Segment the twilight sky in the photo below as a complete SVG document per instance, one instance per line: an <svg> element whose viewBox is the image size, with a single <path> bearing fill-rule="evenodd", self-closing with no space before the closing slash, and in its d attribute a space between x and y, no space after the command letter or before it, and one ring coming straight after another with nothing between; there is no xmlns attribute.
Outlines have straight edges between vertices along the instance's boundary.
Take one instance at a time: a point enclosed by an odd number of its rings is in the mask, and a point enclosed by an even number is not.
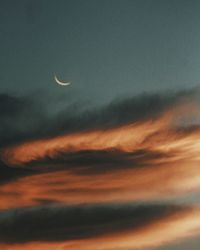
<svg viewBox="0 0 200 250"><path fill-rule="evenodd" d="M130 250L141 249L150 250L199 250L200 214L199 198L200 182L200 160L199 156L200 136L200 1L195 0L25 0L0 0L0 43L1 49L0 68L0 248L7 250ZM54 73L61 80L73 82L69 87L63 87L54 82Z"/></svg>
<svg viewBox="0 0 200 250"><path fill-rule="evenodd" d="M78 0L50 0L21 0L17 1L9 0L2 0L0 8L1 51L0 64L2 69L0 77L1 84L0 91L10 91L17 94L28 93L35 91L47 92L51 95L62 95L76 99L81 98L98 102L107 101L116 96L137 94L143 92L171 89L179 89L198 85L200 74L199 68L200 60L200 29L200 18L199 14L200 4L198 0L189 1L185 0L124 0L103 0L99 1L89 0L84 1ZM66 89L60 88L54 84L53 76L54 72L63 80L71 80L73 84L72 88Z"/></svg>

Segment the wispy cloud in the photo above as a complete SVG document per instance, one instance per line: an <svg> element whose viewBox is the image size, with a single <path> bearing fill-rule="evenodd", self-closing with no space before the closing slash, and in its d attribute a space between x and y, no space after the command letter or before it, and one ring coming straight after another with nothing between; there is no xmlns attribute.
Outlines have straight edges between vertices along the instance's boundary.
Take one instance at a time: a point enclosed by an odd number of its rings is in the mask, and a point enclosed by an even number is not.
<svg viewBox="0 0 200 250"><path fill-rule="evenodd" d="M183 207L165 205L159 206L154 205L136 206L137 202L149 202L185 194L200 189L200 174L199 141L200 137L198 91L197 90L164 95L144 95L124 100L118 100L104 107L87 110L77 108L75 114L71 108L54 116L43 115L44 108L40 109L31 99L11 97L7 95L0 95L0 101L5 107L1 115L2 124L0 132L1 139L1 158L0 171L1 175L0 206L0 246L4 249L18 249L22 246L27 249L80 249L84 245L84 250L95 249L128 249L147 248L161 245L174 240L191 236L197 234L200 226L199 221L200 212L198 207ZM25 118L30 112L30 118L26 123ZM29 110L25 108L30 103Z"/></svg>

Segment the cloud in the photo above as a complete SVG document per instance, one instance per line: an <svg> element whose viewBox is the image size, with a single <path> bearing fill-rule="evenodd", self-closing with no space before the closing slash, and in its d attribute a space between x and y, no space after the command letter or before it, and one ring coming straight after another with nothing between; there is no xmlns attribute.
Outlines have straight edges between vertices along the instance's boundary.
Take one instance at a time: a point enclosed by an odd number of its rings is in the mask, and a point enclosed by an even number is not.
<svg viewBox="0 0 200 250"><path fill-rule="evenodd" d="M27 97L17 97L6 94L0 94L0 123L1 121L0 128L0 146L2 147L10 143L14 143L28 139L32 135L30 134L35 134L41 125L42 120L46 119L45 113L41 107L40 108L35 104L31 98Z"/></svg>
<svg viewBox="0 0 200 250"><path fill-rule="evenodd" d="M0 213L0 242L8 242L12 243L32 241L60 241L70 239L94 237L100 234L105 234L115 232L122 232L131 228L137 228L141 226L163 217L168 216L182 209L175 206L154 205L142 206L112 204L110 205L67 206L47 206L31 208L24 208L6 211Z"/></svg>
<svg viewBox="0 0 200 250"><path fill-rule="evenodd" d="M25 104L25 100L21 98L13 97L15 96L10 96L7 94L0 94L0 114L1 118L4 117L9 117L15 115L23 110L24 110Z"/></svg>
<svg viewBox="0 0 200 250"><path fill-rule="evenodd" d="M28 169L15 168L13 169L10 168L5 164L1 161L0 162L0 184L4 184L10 181L14 181L21 177L29 175L33 175L35 173L32 170Z"/></svg>
<svg viewBox="0 0 200 250"><path fill-rule="evenodd" d="M56 104L53 99L48 97L46 101L44 101L44 96L37 93L27 97L18 97L7 94L0 94L0 118L1 122L0 131L0 146L2 146L36 138L40 138L54 136L66 133L96 129L109 128L149 119L154 119L171 107L183 101L189 100L193 100L199 91L195 89L194 90L178 92L176 93L144 94L137 96L124 99L117 99L106 105L98 107L81 104L63 102L63 111L55 113L54 111Z"/></svg>
<svg viewBox="0 0 200 250"><path fill-rule="evenodd" d="M84 244L85 250L102 249L133 249L157 246L196 234L199 227L199 208L167 205L138 205L132 202L138 202L156 200L182 195L200 188L199 161L199 143L200 133L197 91L185 91L176 93L146 95L114 101L102 107L93 106L85 108L69 104L62 112L50 111L48 107L53 107L52 103L46 107L39 102L39 97L23 98L6 95L0 95L0 102L2 106L0 134L1 141L0 148L0 200L0 248L7 250L11 245L13 249L65 249L81 249Z"/></svg>
<svg viewBox="0 0 200 250"><path fill-rule="evenodd" d="M107 121L100 129L96 124L93 129L89 128L54 136L42 137L2 147L1 152L1 158L5 167L0 170L7 180L2 183L0 196L3 201L1 208L42 204L60 202L76 204L92 202L96 203L105 201L109 202L120 201L118 202L155 199L182 194L196 190L200 188L199 161L199 137L200 133L199 126L193 126L185 127L185 123L180 126L174 121L181 117L191 115L195 106L188 101L191 93L175 94L177 105L169 108L166 104L164 112L161 107L160 114L156 116L148 114L152 118L140 118L133 122L122 118L123 124L118 122L114 125L106 127ZM138 99L141 107L150 107L144 105L145 101L153 98L143 96ZM107 111L110 115L110 121L115 116L109 110L117 110L108 107ZM115 104L119 109L123 107L127 100L122 103ZM14 167L13 173L9 172L8 167ZM17 176L14 180L14 170ZM134 98L130 103L136 102Z"/></svg>
<svg viewBox="0 0 200 250"><path fill-rule="evenodd" d="M200 216L200 212L199 208L191 207L184 208L180 206L164 205L134 205L126 204L122 205L116 204L105 205L76 206L46 206L34 208L24 208L6 211L0 213L0 246L4 246L7 250L11 245L13 249L18 249L17 246L33 249L41 249L44 243L44 249L49 249L45 247L46 244L49 248L57 246L56 249L81 249L84 245L84 249L99 249L99 244L101 241L100 249L128 249L126 248L137 249L139 246L144 248L161 245L166 242L172 241L193 235L198 234L200 225L196 222ZM63 248L60 248L60 243Z"/></svg>
<svg viewBox="0 0 200 250"><path fill-rule="evenodd" d="M45 203L84 204L107 202L119 202L119 203L136 201L166 199L182 195L199 190L200 186L199 163L197 160L185 159L179 159L177 155L175 159L171 158L167 159L162 158L147 160L140 158L140 166L135 165L124 168L123 164L114 169L114 165L110 168L104 165L102 170L101 165L97 166L82 166L73 168L73 166L68 167L64 170L64 162L60 171L59 163L54 163L54 171L51 170L52 167L49 162L44 168L44 172L28 176L19 177L18 179L10 181L1 185L0 197L1 201L0 208L2 209L35 205L39 205ZM143 159L144 161L142 166Z"/></svg>
<svg viewBox="0 0 200 250"><path fill-rule="evenodd" d="M180 106L174 107L164 112L156 119L149 119L142 121L138 121L126 123L125 124L106 128L103 126L100 128L90 129L63 134L54 136L50 136L47 138L40 138L9 147L2 149L2 158L7 164L14 165L18 165L48 156L52 157L60 152L74 152L90 150L108 150L112 149L117 150L121 150L125 152L131 152L139 150L142 150L147 147L151 147L154 149L154 142L160 135L160 138L167 137L170 133L170 145L173 144L173 136L181 137L175 130L176 126L172 124L187 112L191 114L195 107L190 104L183 104ZM152 145L148 145L146 142L148 138ZM160 142L158 144L159 147Z"/></svg>

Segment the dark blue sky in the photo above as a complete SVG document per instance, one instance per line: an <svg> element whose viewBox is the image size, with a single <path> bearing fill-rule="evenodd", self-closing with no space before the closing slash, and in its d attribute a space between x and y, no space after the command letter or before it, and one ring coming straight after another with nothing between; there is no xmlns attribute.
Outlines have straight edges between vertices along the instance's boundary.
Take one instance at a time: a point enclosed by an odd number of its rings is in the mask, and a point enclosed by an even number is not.
<svg viewBox="0 0 200 250"><path fill-rule="evenodd" d="M10 92L18 94L29 94L37 90L54 95L62 95L77 99L94 100L100 102L108 101L115 97L136 94L143 92L171 89L181 89L199 85L200 71L200 14L200 2L196 0L189 1L181 0L105 0L98 1L92 0L83 1L79 0L20 0L16 1L10 0L1 0L0 7L1 52L0 63L1 70L0 79L0 92ZM55 72L60 79L73 81L73 85L68 88L62 88L55 84L53 78Z"/></svg>

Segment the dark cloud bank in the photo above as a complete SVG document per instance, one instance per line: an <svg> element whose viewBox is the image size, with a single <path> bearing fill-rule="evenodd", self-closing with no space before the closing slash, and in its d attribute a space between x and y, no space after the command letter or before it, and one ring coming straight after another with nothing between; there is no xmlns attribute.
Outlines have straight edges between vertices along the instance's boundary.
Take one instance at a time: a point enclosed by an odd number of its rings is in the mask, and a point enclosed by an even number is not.
<svg viewBox="0 0 200 250"><path fill-rule="evenodd" d="M66 109L60 113L48 117L45 106L42 106L39 96L31 99L30 97L16 97L5 94L0 94L0 146L1 146L35 138L46 137L83 130L114 127L132 122L139 121L150 118L154 119L167 109L175 105L184 100L194 100L195 96L197 97L199 90L195 89L196 90L185 91L174 93L143 94L139 96L132 97L124 99L117 99L106 105L100 108L97 108L93 105L90 109L84 110L85 109L75 104L68 107L63 103Z"/></svg>
<svg viewBox="0 0 200 250"><path fill-rule="evenodd" d="M170 205L134 205L126 204L122 205L116 204L109 204L111 205L60 206L47 206L31 208L23 208L5 211L0 212L0 242L5 243L23 243L31 241L60 241L73 239L88 238L100 235L106 235L110 233L115 233L138 228L166 216L182 210L184 208Z"/></svg>

